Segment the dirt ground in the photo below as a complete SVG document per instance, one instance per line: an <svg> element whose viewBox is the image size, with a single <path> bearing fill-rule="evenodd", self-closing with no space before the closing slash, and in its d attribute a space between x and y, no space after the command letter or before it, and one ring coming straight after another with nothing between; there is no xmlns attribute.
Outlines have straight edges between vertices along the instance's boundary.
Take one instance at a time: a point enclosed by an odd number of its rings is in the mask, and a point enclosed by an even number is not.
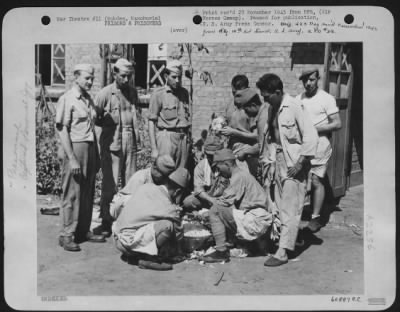
<svg viewBox="0 0 400 312"><path fill-rule="evenodd" d="M265 257L231 258L230 263L201 265L197 260L186 261L175 265L173 270L164 272L143 270L122 261L110 238L104 243L81 243L81 252L65 252L58 244L59 217L40 214L40 208L56 204L56 199L48 196L38 196L37 202L38 248L38 296L140 295L282 295L335 294L363 294L363 186L357 186L350 189L330 217L330 222L316 234L316 238L308 242L295 258L291 259L288 264L275 268L263 267ZM215 285L221 279L220 284Z"/></svg>

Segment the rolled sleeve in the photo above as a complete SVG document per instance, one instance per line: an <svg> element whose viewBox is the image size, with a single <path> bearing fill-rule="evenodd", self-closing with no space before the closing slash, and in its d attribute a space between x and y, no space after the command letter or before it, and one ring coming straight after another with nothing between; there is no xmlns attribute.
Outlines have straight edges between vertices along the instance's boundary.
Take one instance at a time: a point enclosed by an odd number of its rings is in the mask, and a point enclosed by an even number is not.
<svg viewBox="0 0 400 312"><path fill-rule="evenodd" d="M324 102L324 108L328 116L339 112L335 98L329 94L328 93L327 101Z"/></svg>
<svg viewBox="0 0 400 312"><path fill-rule="evenodd" d="M55 121L56 125L62 125L67 127L70 128L71 124L71 107L67 100L65 96L61 96L57 104Z"/></svg>
<svg viewBox="0 0 400 312"><path fill-rule="evenodd" d="M150 98L149 107L148 119L155 122L157 121L162 107L161 102L159 99L159 98L158 94L154 93Z"/></svg>

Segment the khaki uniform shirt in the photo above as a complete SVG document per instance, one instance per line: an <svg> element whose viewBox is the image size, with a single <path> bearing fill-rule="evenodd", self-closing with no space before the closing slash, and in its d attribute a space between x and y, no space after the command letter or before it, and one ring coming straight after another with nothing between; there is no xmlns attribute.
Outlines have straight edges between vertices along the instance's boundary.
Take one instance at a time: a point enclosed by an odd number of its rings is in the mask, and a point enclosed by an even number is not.
<svg viewBox="0 0 400 312"><path fill-rule="evenodd" d="M98 119L95 125L101 126L104 138L107 142L111 140L110 151L117 151L121 149L122 142L121 127L122 127L121 120L121 108L125 108L133 114L133 121L132 125L127 125L133 128L137 125L136 106L138 103L138 97L136 89L132 87L129 88L127 97L118 89L115 82L100 90L96 98L96 107L98 111Z"/></svg>
<svg viewBox="0 0 400 312"><path fill-rule="evenodd" d="M185 128L190 126L189 97L188 91L183 87L173 90L168 86L164 86L154 91L150 99L149 110L149 120L156 122L159 129L166 129Z"/></svg>
<svg viewBox="0 0 400 312"><path fill-rule="evenodd" d="M93 100L89 95L84 96L74 87L73 87L59 98L56 110L56 117L55 121L56 123L67 127L70 135L71 142L94 142L94 122L96 118L96 112Z"/></svg>

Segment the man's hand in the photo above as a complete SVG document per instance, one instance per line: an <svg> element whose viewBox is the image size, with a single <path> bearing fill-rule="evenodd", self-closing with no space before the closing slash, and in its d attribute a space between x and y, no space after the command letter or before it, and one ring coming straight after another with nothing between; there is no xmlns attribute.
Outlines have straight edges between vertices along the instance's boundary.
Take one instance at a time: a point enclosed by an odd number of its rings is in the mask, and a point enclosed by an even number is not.
<svg viewBox="0 0 400 312"><path fill-rule="evenodd" d="M153 150L152 148L151 156L152 162L154 162L158 156L158 151L155 147Z"/></svg>
<svg viewBox="0 0 400 312"><path fill-rule="evenodd" d="M220 134L221 133L226 136L235 136L235 135L237 131L237 130L234 129L228 126L225 127L220 130Z"/></svg>
<svg viewBox="0 0 400 312"><path fill-rule="evenodd" d="M287 173L289 178L293 178L293 177L297 176L297 175L301 170L303 166L302 163L298 162L292 167L288 168L288 172Z"/></svg>
<svg viewBox="0 0 400 312"><path fill-rule="evenodd" d="M81 173L81 169L79 163L76 159L75 157L71 158L70 161L71 171L73 175L80 175Z"/></svg>
<svg viewBox="0 0 400 312"><path fill-rule="evenodd" d="M244 161L246 158L247 154L245 152L241 151L240 151L236 154L236 158L240 161Z"/></svg>

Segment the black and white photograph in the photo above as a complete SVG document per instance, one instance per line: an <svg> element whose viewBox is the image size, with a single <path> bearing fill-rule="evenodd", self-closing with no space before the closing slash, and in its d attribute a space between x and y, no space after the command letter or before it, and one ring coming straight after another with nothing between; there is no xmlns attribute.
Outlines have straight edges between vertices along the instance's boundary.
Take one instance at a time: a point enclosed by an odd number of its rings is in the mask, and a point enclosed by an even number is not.
<svg viewBox="0 0 400 312"><path fill-rule="evenodd" d="M387 121L373 121L372 102L382 84L372 85L367 69L378 72L377 77L387 71L389 62L380 69L371 55L385 52L371 41L387 23L370 24L363 9L343 15L344 8L251 9L180 8L190 18L179 26L173 13L159 9L150 12L143 8L133 16L116 9L111 13L73 10L68 13L55 9L47 14L35 11L35 19L41 16L41 34L33 36L26 51L27 76L17 79L9 90L17 90L17 100L9 91L2 97L11 117L4 125L6 146L5 177L5 243L20 241L19 227L29 241L26 251L33 260L27 270L32 277L28 292L37 307L53 309L186 309L275 309L294 307L300 299L304 308L331 309L383 308L391 304L394 278L395 251L387 252L394 242L394 189L378 182L394 180L394 133L390 132L393 115L392 76L380 113ZM5 273L9 274L25 256L13 248L6 253ZM389 281L378 293L374 284L376 265L385 254L388 261L379 278ZM56 35L61 23L82 26L81 33ZM375 169L378 150L384 151L385 170ZM8 48L4 56L10 61L2 71L7 73L16 60ZM379 215L376 195L384 188L386 195ZM16 278L8 287L8 295L15 304ZM169 35L150 32L158 26ZM387 133L387 141L377 139L380 132ZM85 305L84 297L93 302L93 306ZM5 40L12 37L5 26ZM51 30L49 37L44 36L46 27ZM263 304L276 300L269 308ZM322 23L329 13L333 18ZM18 201L24 208L16 209ZM178 303L186 297L183 307Z"/></svg>
<svg viewBox="0 0 400 312"><path fill-rule="evenodd" d="M36 129L38 256L38 294L48 296L63 293L67 295L102 294L106 295L285 294L362 294L363 283L362 47L361 43L276 43L72 44L37 45L35 63L38 93ZM81 172L74 174L74 162L78 162ZM284 107L289 107L285 119Z"/></svg>

